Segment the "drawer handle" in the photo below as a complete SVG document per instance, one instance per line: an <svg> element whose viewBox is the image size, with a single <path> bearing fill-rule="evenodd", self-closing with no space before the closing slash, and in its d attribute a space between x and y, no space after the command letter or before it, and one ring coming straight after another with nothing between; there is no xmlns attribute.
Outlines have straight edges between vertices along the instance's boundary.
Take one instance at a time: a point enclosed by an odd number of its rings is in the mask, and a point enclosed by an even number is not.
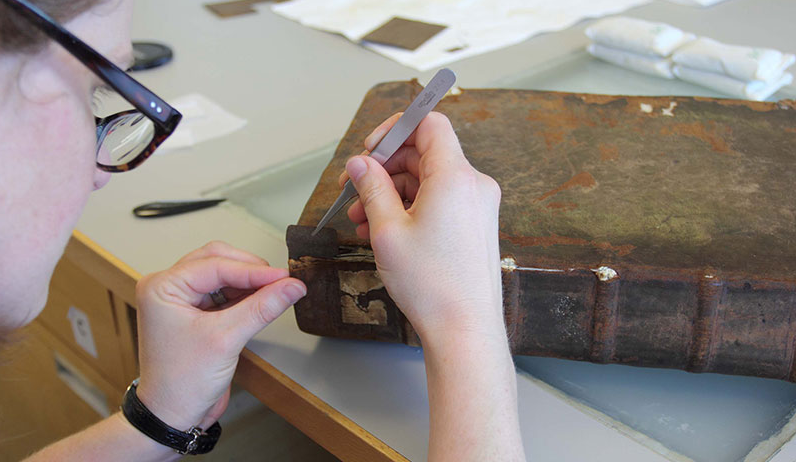
<svg viewBox="0 0 796 462"><path fill-rule="evenodd" d="M95 358L98 358L98 354L91 327L88 315L83 311L73 306L68 309L67 317L71 324L72 329L75 341L81 348Z"/></svg>
<svg viewBox="0 0 796 462"><path fill-rule="evenodd" d="M107 397L103 392L93 385L73 366L61 355L57 352L53 352L56 371L57 376L75 393L88 405L103 418L110 416L110 410L107 401Z"/></svg>

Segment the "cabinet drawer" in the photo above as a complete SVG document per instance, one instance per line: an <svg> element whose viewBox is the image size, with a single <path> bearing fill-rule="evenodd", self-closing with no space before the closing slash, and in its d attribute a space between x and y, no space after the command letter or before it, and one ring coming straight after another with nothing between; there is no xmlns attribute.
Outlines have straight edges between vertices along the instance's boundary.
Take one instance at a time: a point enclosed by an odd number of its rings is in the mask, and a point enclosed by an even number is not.
<svg viewBox="0 0 796 462"><path fill-rule="evenodd" d="M23 339L6 350L0 372L0 426L0 461L16 461L51 443L74 433L118 410L123 391L108 383L68 347L36 321L21 334Z"/></svg>
<svg viewBox="0 0 796 462"><path fill-rule="evenodd" d="M129 341L130 336L120 332L121 325L128 326L118 320L111 293L69 260L63 258L57 266L53 276L47 305L39 318L41 323L107 380L117 386L125 386L128 381L120 341Z"/></svg>

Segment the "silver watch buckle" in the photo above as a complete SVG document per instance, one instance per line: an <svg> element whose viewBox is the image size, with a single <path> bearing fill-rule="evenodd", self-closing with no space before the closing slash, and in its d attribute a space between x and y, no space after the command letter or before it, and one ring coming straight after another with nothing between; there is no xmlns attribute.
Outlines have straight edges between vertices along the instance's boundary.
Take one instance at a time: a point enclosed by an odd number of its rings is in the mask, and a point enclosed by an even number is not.
<svg viewBox="0 0 796 462"><path fill-rule="evenodd" d="M192 426L186 433L192 434L192 440L188 444L184 451L178 451L179 454L184 455L189 454L196 450L199 444L198 439L202 435L203 431L200 427L196 427Z"/></svg>

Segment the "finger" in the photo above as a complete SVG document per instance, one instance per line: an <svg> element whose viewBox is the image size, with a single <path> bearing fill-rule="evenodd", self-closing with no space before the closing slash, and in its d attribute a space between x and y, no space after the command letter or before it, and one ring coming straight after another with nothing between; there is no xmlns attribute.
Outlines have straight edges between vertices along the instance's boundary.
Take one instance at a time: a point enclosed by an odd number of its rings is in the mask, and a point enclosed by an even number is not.
<svg viewBox="0 0 796 462"><path fill-rule="evenodd" d="M414 146L410 146L404 145L396 151L393 155L384 165L385 170L391 175L407 172L419 178L419 166L421 157L417 150Z"/></svg>
<svg viewBox="0 0 796 462"><path fill-rule="evenodd" d="M339 176L338 181L338 185L342 188L349 179L349 177L348 173L344 170ZM366 156L370 154L368 150L364 150L359 154L362 156Z"/></svg>
<svg viewBox="0 0 796 462"><path fill-rule="evenodd" d="M263 287L239 303L219 313L228 329L237 336L241 348L256 334L279 316L288 308L306 295L306 286L300 280L293 278L284 278Z"/></svg>
<svg viewBox="0 0 796 462"><path fill-rule="evenodd" d="M444 128L445 124L450 125L450 120L443 114L432 110L420 123L416 129L409 135L404 143L407 146L418 146L418 130L424 122L438 128Z"/></svg>
<svg viewBox="0 0 796 462"><path fill-rule="evenodd" d="M403 113L399 111L399 113L394 114L383 122L367 136L364 142L365 150L359 156L367 156L378 144L394 125ZM349 180L349 174L345 171L338 177L338 183L340 187L344 186L345 182Z"/></svg>
<svg viewBox="0 0 796 462"><path fill-rule="evenodd" d="M417 178L410 174L406 173L391 176L394 186L400 197L404 201L414 202L416 198L419 187L419 182ZM365 222L367 218L362 201L356 200L349 208L347 213L349 218L353 223L358 224Z"/></svg>
<svg viewBox="0 0 796 462"><path fill-rule="evenodd" d="M172 295L183 297L183 301L187 302L194 306L198 305L206 294L224 287L239 289L258 289L288 276L288 270L280 268L273 268L262 264L245 262L219 257L212 257L187 262L166 273L169 281L178 291Z"/></svg>
<svg viewBox="0 0 796 462"><path fill-rule="evenodd" d="M206 294L201 301L196 307L205 311L211 311L224 309L235 304L255 292L255 289L238 289L226 287L218 290L226 301L225 303L219 305L215 302L210 294Z"/></svg>
<svg viewBox="0 0 796 462"><path fill-rule="evenodd" d="M224 257L244 262L257 263L269 265L267 261L253 254L237 248L229 244L222 241L211 241L202 247L191 252L180 259L176 264L179 264L203 258L216 257Z"/></svg>
<svg viewBox="0 0 796 462"><path fill-rule="evenodd" d="M368 222L367 222L360 224L356 229L356 233L359 238L364 239L368 239L370 235L369 225Z"/></svg>
<svg viewBox="0 0 796 462"><path fill-rule="evenodd" d="M373 151L378 144L399 119L403 113L399 111L399 113L394 114L383 122L367 136L364 142L365 148L368 151Z"/></svg>
<svg viewBox="0 0 796 462"><path fill-rule="evenodd" d="M433 174L449 172L460 165L470 165L463 153L457 137L447 117L437 112L432 112L420 123L413 136L413 142L420 156L419 176L421 180Z"/></svg>
<svg viewBox="0 0 796 462"><path fill-rule="evenodd" d="M390 222L405 215L403 202L395 188L391 178L378 162L369 157L357 156L348 161L346 168L359 194L359 199L362 203L369 222L373 225Z"/></svg>
<svg viewBox="0 0 796 462"><path fill-rule="evenodd" d="M367 156L378 144L394 125L403 113L401 112L393 115L384 121L366 137L365 142L364 140L365 150L359 156ZM338 178L338 183L340 187L343 187L346 181L350 178L348 174L345 170Z"/></svg>
<svg viewBox="0 0 796 462"><path fill-rule="evenodd" d="M407 139L393 157L395 161L391 159L385 163L385 168L391 173L402 171L410 171L422 180L428 175L450 171L453 166L457 166L463 163L469 164L463 153L457 137L449 120L446 116L438 112L430 112L420 123L417 128ZM388 131L394 123L391 118L386 121L371 135L375 138L376 135L384 136L386 126ZM415 148L416 155L412 154L411 148ZM395 165L387 165L394 161ZM414 155L418 157L413 159Z"/></svg>
<svg viewBox="0 0 796 462"><path fill-rule="evenodd" d="M407 172L419 178L419 170L420 156L417 151L413 146L401 146L383 165L386 171L391 175ZM338 178L338 185L342 188L349 177L348 173L344 171ZM360 155L365 156L369 155L369 151L363 151Z"/></svg>
<svg viewBox="0 0 796 462"><path fill-rule="evenodd" d="M356 224L360 224L366 222L367 218L362 202L357 199L349 208L347 214L352 223Z"/></svg>
<svg viewBox="0 0 796 462"><path fill-rule="evenodd" d="M448 118L443 114L432 111L423 119L415 130L406 140L403 147L415 147L420 158L432 153L436 156L443 155L459 160L466 160L461 149L458 139Z"/></svg>
<svg viewBox="0 0 796 462"><path fill-rule="evenodd" d="M228 288L219 289L228 301L233 303L252 294L256 289L242 289L227 287Z"/></svg>
<svg viewBox="0 0 796 462"><path fill-rule="evenodd" d="M408 173L400 173L402 174L392 175L391 177L395 186L396 190L403 201L413 202L415 200L420 184L418 178Z"/></svg>

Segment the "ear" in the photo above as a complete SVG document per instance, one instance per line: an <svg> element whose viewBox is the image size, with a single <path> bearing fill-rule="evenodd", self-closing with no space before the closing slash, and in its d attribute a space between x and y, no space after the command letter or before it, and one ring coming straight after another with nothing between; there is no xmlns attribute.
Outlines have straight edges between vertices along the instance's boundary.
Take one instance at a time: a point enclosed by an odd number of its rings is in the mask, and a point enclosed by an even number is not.
<svg viewBox="0 0 796 462"><path fill-rule="evenodd" d="M23 57L18 77L18 87L22 96L29 101L40 104L50 102L68 92L67 84L64 80L61 68L64 64L60 62L58 54L53 44L40 51Z"/></svg>

